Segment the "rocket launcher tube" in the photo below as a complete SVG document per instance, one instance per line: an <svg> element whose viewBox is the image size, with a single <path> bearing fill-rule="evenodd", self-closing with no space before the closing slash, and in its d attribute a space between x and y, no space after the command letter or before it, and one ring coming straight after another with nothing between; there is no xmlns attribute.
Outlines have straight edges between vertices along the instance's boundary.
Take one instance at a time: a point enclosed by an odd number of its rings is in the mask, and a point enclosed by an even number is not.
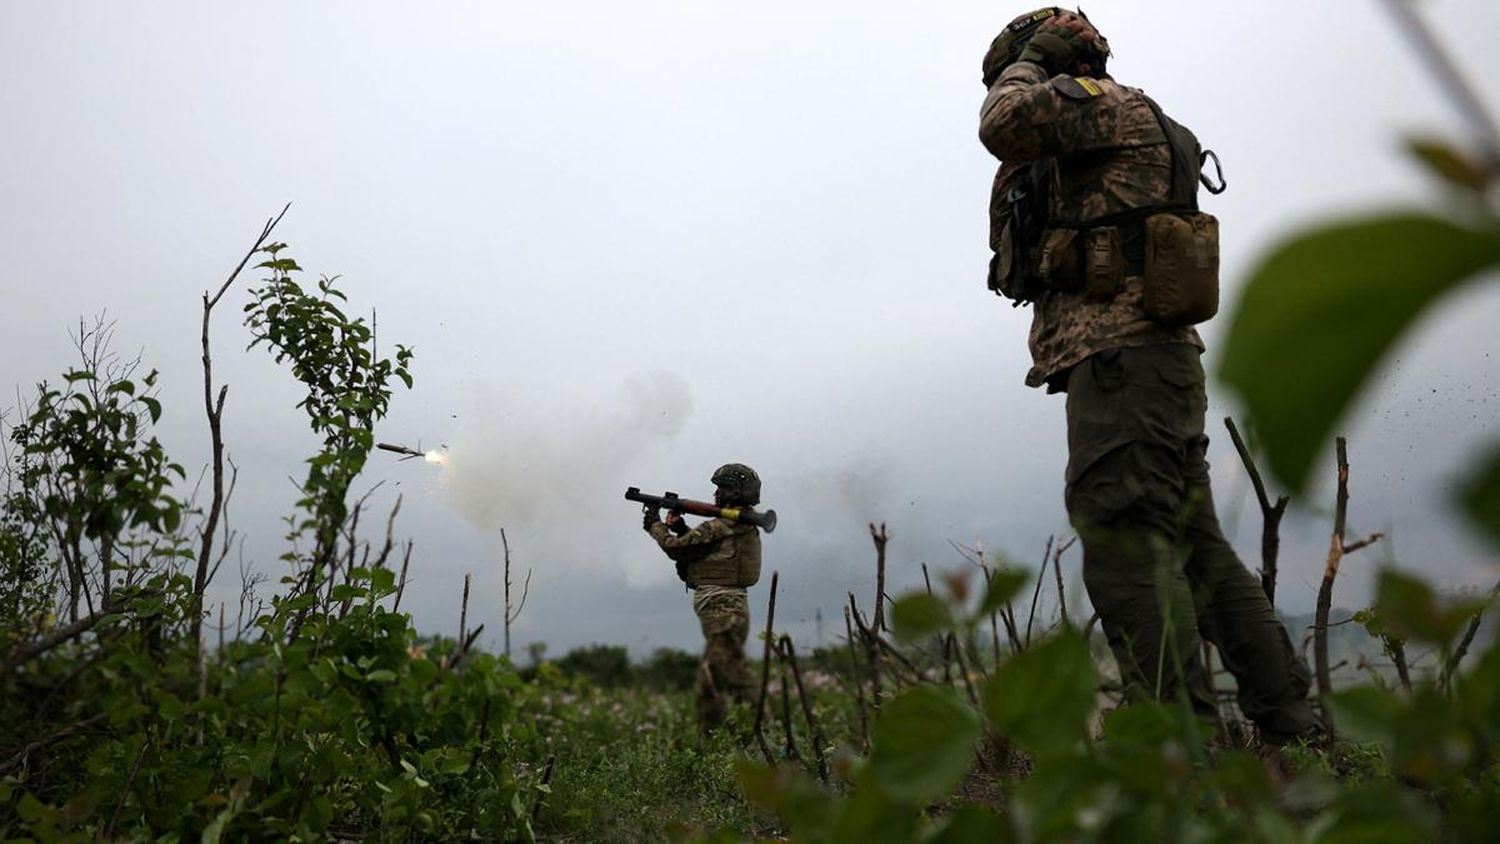
<svg viewBox="0 0 1500 844"><path fill-rule="evenodd" d="M711 503L681 498L673 492L667 492L660 496L641 493L638 487L629 487L625 493L625 499L640 503L647 509L666 509L672 512L684 513L711 518L722 518L735 522L753 525L769 533L773 531L777 522L775 510L768 510L763 512L740 508L726 508Z"/></svg>

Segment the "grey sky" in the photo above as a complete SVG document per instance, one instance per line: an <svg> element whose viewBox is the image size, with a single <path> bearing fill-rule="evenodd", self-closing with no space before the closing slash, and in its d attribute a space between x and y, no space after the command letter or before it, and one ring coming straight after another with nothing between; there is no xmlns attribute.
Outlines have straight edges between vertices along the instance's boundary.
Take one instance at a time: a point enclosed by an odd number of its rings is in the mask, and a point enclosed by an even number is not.
<svg viewBox="0 0 1500 844"><path fill-rule="evenodd" d="M398 397L379 439L454 447L448 470L375 456L369 478L406 497L400 528L418 542L408 602L425 630L454 630L463 572L476 573L475 614L498 633L498 526L506 525L518 563L537 570L516 641L549 640L555 652L586 641L697 647L696 624L667 563L639 531L637 510L619 497L627 484L707 496L711 469L733 459L756 465L783 526L766 540L766 567L783 573L782 616L804 640L819 606L832 636L843 591L872 592L866 520L890 522L894 588L920 582L919 563L959 566L948 539L1036 559L1047 534L1064 531L1062 399L1024 388L1028 317L984 291L986 204L994 163L976 141L979 59L996 30L1025 6L988 3L320 3L7 3L0 7L0 276L9 306L0 311L0 386L24 388L70 364L68 326L102 309L119 322L116 346L163 370L164 437L179 461L197 467L207 460L196 346L200 291L221 281L270 213L296 202L277 234L309 273L341 274L357 305L378 308L381 338L416 346L416 389ZM1223 221L1226 299L1231 302L1256 256L1295 226L1330 214L1433 201L1437 193L1399 151L1403 131L1460 132L1457 121L1373 0L1323 2L1312 26L1304 3L1122 2L1088 9L1116 49L1116 78L1145 88L1222 155L1231 190L1205 204ZM1391 530L1387 552L1452 584L1484 584L1496 574L1489 557L1443 510L1444 484L1495 430L1500 289L1493 285L1440 308L1383 374L1350 423L1354 531ZM310 448L291 377L245 346L242 282L216 322L216 369L230 388L225 435L242 472L234 523L253 535L246 551L272 576L293 477ZM1422 3L1475 80L1495 78L1500 6L1481 0ZM1327 518L1313 511L1286 525L1284 608L1310 607L1326 541ZM1252 557L1259 524L1224 436L1212 448L1221 512ZM1345 604L1362 601L1377 554L1346 566ZM1211 359L1225 323L1206 328Z"/></svg>

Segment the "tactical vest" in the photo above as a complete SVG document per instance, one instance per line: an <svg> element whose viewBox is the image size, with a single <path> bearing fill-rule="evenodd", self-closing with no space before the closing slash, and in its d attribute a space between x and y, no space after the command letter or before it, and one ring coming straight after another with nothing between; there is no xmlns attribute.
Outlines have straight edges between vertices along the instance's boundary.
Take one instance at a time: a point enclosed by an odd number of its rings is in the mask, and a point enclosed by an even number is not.
<svg viewBox="0 0 1500 844"><path fill-rule="evenodd" d="M1039 160L1020 170L1009 185L997 182L996 192L1004 191L1004 203L992 217L991 245L994 251L987 283L991 290L1019 305L1034 301L1047 291L1082 293L1092 301L1106 301L1114 297L1124 277L1142 277L1146 315L1165 325L1189 325L1210 319L1218 308L1218 219L1198 210L1197 189L1200 182L1214 195L1226 188L1217 154L1203 149L1193 132L1165 115L1155 101L1141 93L1163 131L1171 152L1172 179L1169 197L1160 204L1139 207L1089 220L1083 225L1057 226L1052 222L1050 190L1057 176L1056 159ZM1211 157L1219 174L1217 185L1202 175L1202 166Z"/></svg>
<svg viewBox="0 0 1500 844"><path fill-rule="evenodd" d="M744 523L735 523L730 536L711 546L701 558L679 564L679 576L691 586L716 585L748 588L759 581L761 566L761 539L758 528Z"/></svg>

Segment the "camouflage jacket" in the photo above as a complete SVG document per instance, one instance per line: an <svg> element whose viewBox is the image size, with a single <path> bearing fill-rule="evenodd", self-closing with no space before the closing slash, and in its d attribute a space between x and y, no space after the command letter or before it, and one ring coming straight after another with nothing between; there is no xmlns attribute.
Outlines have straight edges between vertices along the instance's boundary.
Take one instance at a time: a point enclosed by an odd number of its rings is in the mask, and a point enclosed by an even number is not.
<svg viewBox="0 0 1500 844"><path fill-rule="evenodd" d="M1002 163L996 175L991 202L991 249L999 248L999 225L1008 213L1005 198L1011 183L1035 160L1056 159L1048 219L1052 226L1084 226L1093 220L1131 209L1162 204L1170 197L1172 174L1170 145L1142 93L1107 79L1076 79L1065 75L1048 79L1043 68L1031 62L1018 62L1005 70L990 89L981 110L980 140ZM1035 303L1029 342L1033 363L1025 382L1032 387L1051 383L1079 362L1102 349L1186 342L1203 349L1198 333L1191 327L1163 327L1148 318L1142 307L1142 279L1130 275L1112 300L1091 302L1080 292L1047 291Z"/></svg>
<svg viewBox="0 0 1500 844"><path fill-rule="evenodd" d="M651 525L650 534L667 555L685 569L685 580L693 586L710 585L742 587L753 586L759 579L761 564L761 539L756 527L715 517L700 524L681 536L675 535L660 521Z"/></svg>

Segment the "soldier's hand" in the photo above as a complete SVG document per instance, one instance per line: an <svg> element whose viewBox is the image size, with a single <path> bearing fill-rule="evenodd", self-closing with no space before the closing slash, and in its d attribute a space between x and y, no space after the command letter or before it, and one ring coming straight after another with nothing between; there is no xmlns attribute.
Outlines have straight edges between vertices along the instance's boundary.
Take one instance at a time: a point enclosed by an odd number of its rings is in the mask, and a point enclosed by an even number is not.
<svg viewBox="0 0 1500 844"><path fill-rule="evenodd" d="M1080 40L1063 30L1043 30L1034 35L1020 55L1019 60L1038 64L1050 75L1056 75L1067 71L1075 65L1081 44Z"/></svg>
<svg viewBox="0 0 1500 844"><path fill-rule="evenodd" d="M680 513L673 511L669 511L664 520L665 526L675 534L681 536L689 532L688 526Z"/></svg>
<svg viewBox="0 0 1500 844"><path fill-rule="evenodd" d="M1088 46L1097 39L1097 33L1088 22L1074 15L1065 13L1043 23L1029 41L1018 60L1032 62L1041 66L1051 75L1072 71Z"/></svg>
<svg viewBox="0 0 1500 844"><path fill-rule="evenodd" d="M644 508L643 523L643 529L649 532L654 525L660 523L660 518L657 510L649 508Z"/></svg>

